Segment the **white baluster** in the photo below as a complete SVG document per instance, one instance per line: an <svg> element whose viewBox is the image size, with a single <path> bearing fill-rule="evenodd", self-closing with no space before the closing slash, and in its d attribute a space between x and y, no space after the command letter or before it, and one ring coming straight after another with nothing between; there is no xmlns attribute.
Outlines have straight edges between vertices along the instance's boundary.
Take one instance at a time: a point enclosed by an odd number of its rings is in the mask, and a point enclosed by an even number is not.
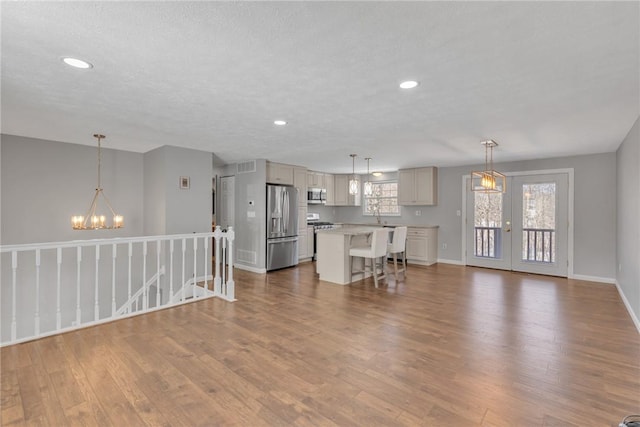
<svg viewBox="0 0 640 427"><path fill-rule="evenodd" d="M133 243L129 241L128 248L128 286L127 301L131 302L132 292L132 261ZM127 306L127 313L131 313L131 306L130 304L128 308Z"/></svg>
<svg viewBox="0 0 640 427"><path fill-rule="evenodd" d="M157 258L157 263L156 286L156 307L159 307L161 305L160 296L160 274L161 248L161 244L160 240L157 240L156 244Z"/></svg>
<svg viewBox="0 0 640 427"><path fill-rule="evenodd" d="M195 300L196 296L197 270L197 238L193 236L193 247L194 251L193 258L193 279L192 296Z"/></svg>
<svg viewBox="0 0 640 427"><path fill-rule="evenodd" d="M233 277L233 243L235 236L234 232L233 227L229 227L227 234L227 240L229 241L228 250L228 279L226 283L226 299L229 301L235 301L235 283Z"/></svg>
<svg viewBox="0 0 640 427"><path fill-rule="evenodd" d="M173 301L174 291L173 284L174 286L173 277L173 263L174 257L173 259L174 251L174 241L172 238L170 241L170 276L169 280L170 286L170 290L169 294L170 294L169 300L172 302Z"/></svg>
<svg viewBox="0 0 640 427"><path fill-rule="evenodd" d="M220 291L221 295L226 294L226 276L227 274L225 269L227 268L227 244L228 236L227 232L222 240L222 257L221 261L222 265L222 278Z"/></svg>
<svg viewBox="0 0 640 427"><path fill-rule="evenodd" d="M221 295L221 288L220 267L221 261L220 244L220 240L223 235L220 226L216 226L214 231L215 257L215 266L214 289L214 294L217 296Z"/></svg>
<svg viewBox="0 0 640 427"><path fill-rule="evenodd" d="M116 277L116 267L117 249L117 245L113 243L112 248L112 305L112 317L115 316L116 310L116 293L115 289Z"/></svg>
<svg viewBox="0 0 640 427"><path fill-rule="evenodd" d="M181 299L183 302L186 298L185 289L185 268L186 238L183 238L182 241L182 290Z"/></svg>
<svg viewBox="0 0 640 427"><path fill-rule="evenodd" d="M204 244L204 289L208 291L208 268L207 268L210 262L208 258L209 237L205 237L203 238Z"/></svg>
<svg viewBox="0 0 640 427"><path fill-rule="evenodd" d="M143 310L146 310L148 307L148 294L146 276L146 270L147 264L146 266L147 256L147 241L144 241L143 244L143 279L142 277L143 285L142 283L143 289Z"/></svg>
<svg viewBox="0 0 640 427"><path fill-rule="evenodd" d="M62 249L57 247L57 269L56 292L56 330L61 330L61 275L62 253Z"/></svg>
<svg viewBox="0 0 640 427"><path fill-rule="evenodd" d="M94 320L97 321L99 320L99 270L100 250L100 246L96 244L95 255L95 274L94 297Z"/></svg>
<svg viewBox="0 0 640 427"><path fill-rule="evenodd" d="M36 279L36 295L34 319L34 334L36 337L39 336L40 330L40 316L39 312L40 300L40 274L41 254L41 250L36 248L35 255Z"/></svg>
<svg viewBox="0 0 640 427"><path fill-rule="evenodd" d="M81 271L82 251L82 247L78 245L77 250L77 283L76 288L77 286L76 293L76 326L80 326L81 322L80 294L81 278Z"/></svg>
<svg viewBox="0 0 640 427"><path fill-rule="evenodd" d="M18 262L17 259L17 251L12 251L12 310L11 333L11 340L14 341L16 340L17 325L16 316L16 309L17 273Z"/></svg>

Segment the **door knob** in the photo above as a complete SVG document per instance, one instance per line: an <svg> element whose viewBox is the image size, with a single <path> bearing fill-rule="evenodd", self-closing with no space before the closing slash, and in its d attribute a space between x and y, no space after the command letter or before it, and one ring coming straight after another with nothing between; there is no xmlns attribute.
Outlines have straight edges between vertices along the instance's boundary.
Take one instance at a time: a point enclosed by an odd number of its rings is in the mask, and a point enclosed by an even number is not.
<svg viewBox="0 0 640 427"><path fill-rule="evenodd" d="M511 230L511 222L506 220L505 225L504 231L506 232L510 232Z"/></svg>

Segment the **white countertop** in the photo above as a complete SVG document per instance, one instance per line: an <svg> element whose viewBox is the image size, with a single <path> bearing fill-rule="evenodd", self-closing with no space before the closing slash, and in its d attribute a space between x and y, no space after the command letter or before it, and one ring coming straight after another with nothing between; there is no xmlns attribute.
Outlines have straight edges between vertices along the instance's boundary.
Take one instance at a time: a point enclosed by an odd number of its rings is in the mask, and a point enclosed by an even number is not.
<svg viewBox="0 0 640 427"><path fill-rule="evenodd" d="M327 234L342 235L353 236L358 235L369 234L375 231L380 229L380 226L347 226L349 227L344 227L329 229L323 229L317 230L317 234ZM388 230L391 232L391 228Z"/></svg>
<svg viewBox="0 0 640 427"><path fill-rule="evenodd" d="M396 227L405 226L413 228L439 228L439 225L412 225L395 223L381 224L377 224L363 223L359 224L355 223L333 223L336 225L341 225L346 228L361 227L370 227L374 228L385 227L395 228Z"/></svg>

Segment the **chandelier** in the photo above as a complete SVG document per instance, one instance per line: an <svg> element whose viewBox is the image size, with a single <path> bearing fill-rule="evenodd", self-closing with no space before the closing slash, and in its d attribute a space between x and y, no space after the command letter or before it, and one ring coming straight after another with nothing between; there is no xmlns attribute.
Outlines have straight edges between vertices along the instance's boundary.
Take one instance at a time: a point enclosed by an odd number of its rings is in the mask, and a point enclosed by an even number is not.
<svg viewBox="0 0 640 427"><path fill-rule="evenodd" d="M498 193L506 191L506 176L503 174L498 172L493 169L493 148L499 144L492 140L481 141L481 143L485 148L485 166L483 171L473 171L471 175L471 190L488 193Z"/></svg>
<svg viewBox="0 0 640 427"><path fill-rule="evenodd" d="M364 158L367 162L367 181L364 183L363 187L363 192L366 197L369 197L373 195L373 185L371 181L370 180L370 167L369 169L371 157Z"/></svg>
<svg viewBox="0 0 640 427"><path fill-rule="evenodd" d="M359 182L355 174L355 157L357 157L357 154L349 154L352 159L352 176L350 180L349 181L349 194L352 195L357 195L358 193Z"/></svg>
<svg viewBox="0 0 640 427"><path fill-rule="evenodd" d="M113 229L122 228L124 224L124 220L122 215L117 215L105 195L101 186L101 141L106 136L99 134L92 135L98 140L98 154L97 177L97 186L90 206L85 216L79 215L75 215L71 217L72 228L75 230ZM95 212L98 210L98 201L101 195L105 203L112 215L112 223L108 226L106 216Z"/></svg>

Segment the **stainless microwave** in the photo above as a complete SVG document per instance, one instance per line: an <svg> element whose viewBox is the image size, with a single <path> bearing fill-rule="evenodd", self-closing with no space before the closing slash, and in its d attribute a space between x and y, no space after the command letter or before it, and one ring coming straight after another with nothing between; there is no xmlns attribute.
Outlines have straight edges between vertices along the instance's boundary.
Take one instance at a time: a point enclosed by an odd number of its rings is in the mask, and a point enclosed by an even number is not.
<svg viewBox="0 0 640 427"><path fill-rule="evenodd" d="M315 188L310 188L309 190L308 188L308 193L307 198L308 204L325 204L326 202L326 191L325 189Z"/></svg>

